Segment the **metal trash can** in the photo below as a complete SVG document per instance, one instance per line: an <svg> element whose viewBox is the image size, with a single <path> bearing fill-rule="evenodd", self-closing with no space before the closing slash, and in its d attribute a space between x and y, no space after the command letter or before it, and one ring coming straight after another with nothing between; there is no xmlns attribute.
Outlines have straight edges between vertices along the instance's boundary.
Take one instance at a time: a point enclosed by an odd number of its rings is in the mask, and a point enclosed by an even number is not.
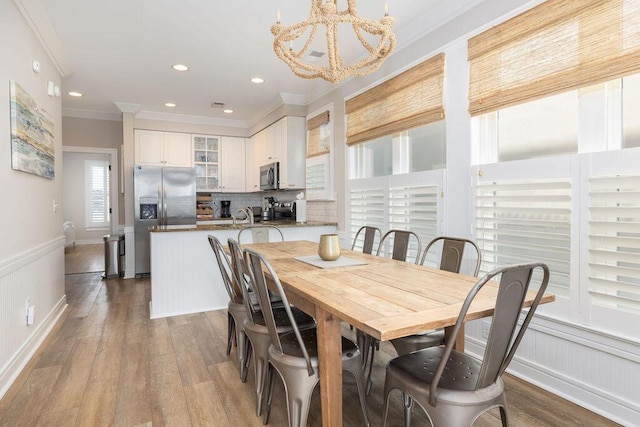
<svg viewBox="0 0 640 427"><path fill-rule="evenodd" d="M103 235L105 259L105 268L103 278L107 279L120 277L123 273L124 255L124 235Z"/></svg>

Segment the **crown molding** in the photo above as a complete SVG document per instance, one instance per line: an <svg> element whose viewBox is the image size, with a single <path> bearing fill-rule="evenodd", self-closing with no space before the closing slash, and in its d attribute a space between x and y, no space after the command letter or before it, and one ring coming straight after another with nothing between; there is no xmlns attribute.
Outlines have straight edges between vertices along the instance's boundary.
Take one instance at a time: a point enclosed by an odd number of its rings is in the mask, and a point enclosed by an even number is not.
<svg viewBox="0 0 640 427"><path fill-rule="evenodd" d="M117 102L118 101L114 102L114 103L119 110L123 113L130 113L134 115L135 116L140 110L142 105L133 103Z"/></svg>
<svg viewBox="0 0 640 427"><path fill-rule="evenodd" d="M210 117L186 115L171 113L144 111L141 111L134 115L136 119L143 119L152 120L173 122L193 124L229 127L236 128L247 128L246 122L242 120L227 119Z"/></svg>
<svg viewBox="0 0 640 427"><path fill-rule="evenodd" d="M14 2L46 53L61 77L67 76L72 73L72 68L63 48L62 44L57 36L55 31L42 6L38 0L14 0Z"/></svg>
<svg viewBox="0 0 640 427"><path fill-rule="evenodd" d="M90 110L67 108L62 108L62 117L90 119L99 120L117 121L122 122L122 113L110 113L98 111Z"/></svg>

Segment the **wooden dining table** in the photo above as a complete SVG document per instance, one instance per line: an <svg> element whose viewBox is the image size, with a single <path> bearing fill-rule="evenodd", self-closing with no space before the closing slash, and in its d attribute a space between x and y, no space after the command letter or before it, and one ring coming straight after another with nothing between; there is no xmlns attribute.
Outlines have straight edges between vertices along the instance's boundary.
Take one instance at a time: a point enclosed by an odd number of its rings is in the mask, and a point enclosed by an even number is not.
<svg viewBox="0 0 640 427"><path fill-rule="evenodd" d="M445 334L452 329L466 296L477 280L477 278L343 249L340 259L333 262L323 262L317 257L318 243L305 241L284 242L243 245L261 253L269 260L280 280L289 301L316 319L318 334L319 373L321 388L322 426L342 426L341 322L345 322L382 341L406 336L432 329L445 328ZM493 315L498 289L498 282L489 282L480 291L468 311L465 322ZM463 329L456 340L456 349L464 351L464 333ZM540 303L547 303L555 300L553 295L546 293ZM527 307L532 303L535 294L531 291L524 302Z"/></svg>

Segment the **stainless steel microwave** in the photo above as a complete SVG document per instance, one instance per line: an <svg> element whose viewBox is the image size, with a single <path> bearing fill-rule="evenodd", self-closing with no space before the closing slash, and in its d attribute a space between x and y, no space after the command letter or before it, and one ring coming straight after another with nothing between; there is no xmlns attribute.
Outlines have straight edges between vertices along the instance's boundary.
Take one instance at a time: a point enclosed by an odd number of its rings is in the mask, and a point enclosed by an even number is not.
<svg viewBox="0 0 640 427"><path fill-rule="evenodd" d="M260 167L260 190L275 190L279 189L279 162L268 164Z"/></svg>

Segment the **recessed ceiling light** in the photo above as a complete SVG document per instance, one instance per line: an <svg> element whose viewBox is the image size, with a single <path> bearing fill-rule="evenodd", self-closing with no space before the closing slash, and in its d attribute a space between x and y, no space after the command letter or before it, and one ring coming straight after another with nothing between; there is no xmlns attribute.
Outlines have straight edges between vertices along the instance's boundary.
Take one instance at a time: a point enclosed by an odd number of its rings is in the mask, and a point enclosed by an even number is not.
<svg viewBox="0 0 640 427"><path fill-rule="evenodd" d="M264 79L257 77L255 77L251 79L251 82L258 84L263 83L264 81Z"/></svg>
<svg viewBox="0 0 640 427"><path fill-rule="evenodd" d="M177 107L176 106L176 104L171 102L167 102L163 104L165 105L164 106L171 108Z"/></svg>
<svg viewBox="0 0 640 427"><path fill-rule="evenodd" d="M75 97L82 97L83 95L82 93L75 91L72 91L68 92L69 95Z"/></svg>
<svg viewBox="0 0 640 427"><path fill-rule="evenodd" d="M232 109L224 109L223 112L227 114L230 114L234 112Z"/></svg>
<svg viewBox="0 0 640 427"><path fill-rule="evenodd" d="M173 69L177 71L188 71L189 69L190 68L185 65L181 64L176 64L172 66Z"/></svg>

